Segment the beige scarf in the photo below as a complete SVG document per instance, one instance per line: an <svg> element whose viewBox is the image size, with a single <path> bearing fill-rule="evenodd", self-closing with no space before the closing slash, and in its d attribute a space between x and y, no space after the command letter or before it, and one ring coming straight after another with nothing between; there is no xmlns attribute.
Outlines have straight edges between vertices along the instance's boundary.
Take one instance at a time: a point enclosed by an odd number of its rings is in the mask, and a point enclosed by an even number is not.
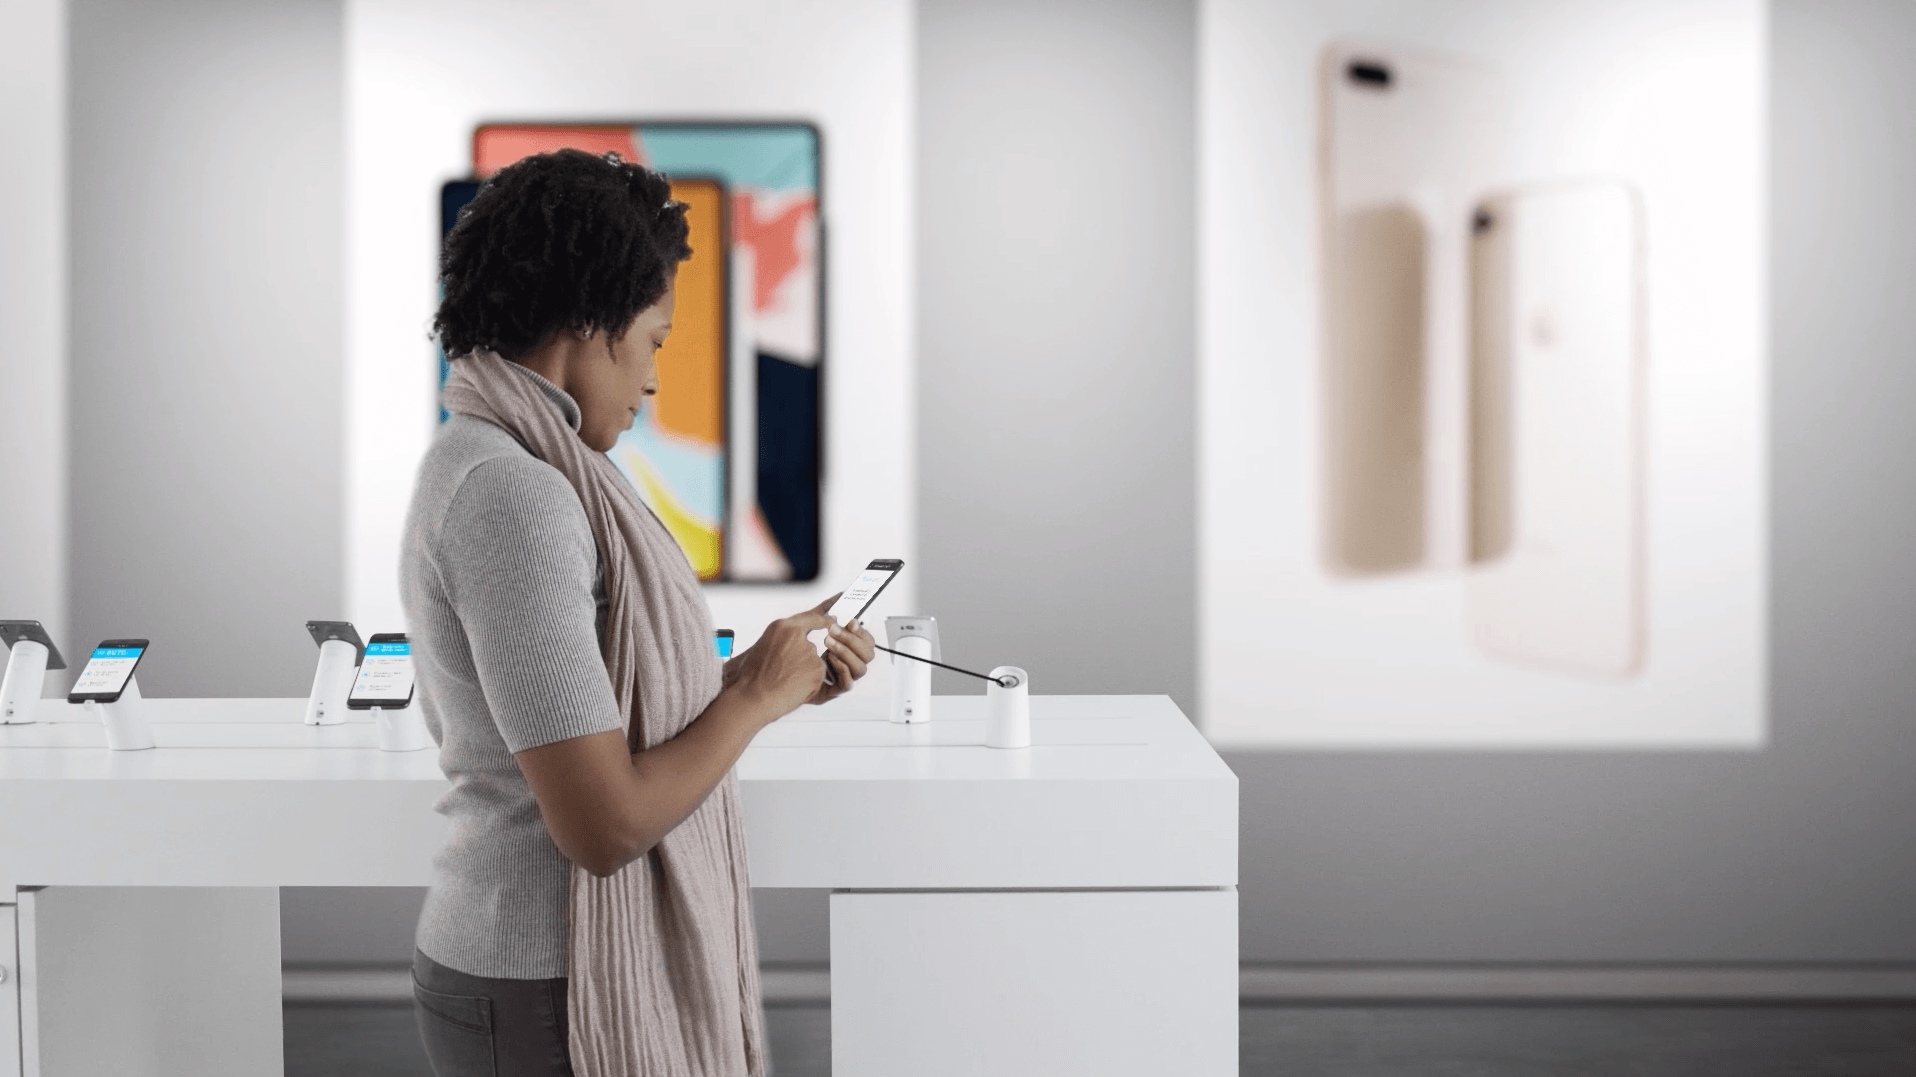
<svg viewBox="0 0 1916 1077"><path fill-rule="evenodd" d="M574 1071L582 1077L755 1077L766 1071L756 945L750 914L745 847L735 775L729 773L700 806L649 853L608 878L597 878L575 865L571 868L568 959L569 1042ZM446 408L499 425L564 475L579 495L597 543L608 607L601 649L621 710L630 716L628 743L635 752L673 738L701 713L721 688L721 664L715 654L709 612L694 572L676 542L606 455L588 448L526 371L490 352L477 352L458 361L443 394Z"/></svg>

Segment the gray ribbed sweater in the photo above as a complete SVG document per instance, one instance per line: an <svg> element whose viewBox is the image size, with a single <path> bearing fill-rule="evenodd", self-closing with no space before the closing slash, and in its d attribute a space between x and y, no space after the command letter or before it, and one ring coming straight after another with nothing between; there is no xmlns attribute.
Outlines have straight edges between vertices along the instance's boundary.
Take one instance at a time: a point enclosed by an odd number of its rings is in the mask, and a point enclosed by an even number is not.
<svg viewBox="0 0 1916 1077"><path fill-rule="evenodd" d="M624 727L598 644L604 603L594 539L578 496L561 472L533 456L506 431L481 419L455 414L440 430L420 468L403 540L400 581L419 682L420 704L452 788L435 806L451 822L447 842L434 861L434 879L418 926L417 945L432 960L472 976L546 979L566 975L568 865L550 838L512 753L561 740ZM580 419L574 401L544 379L520 369L539 384L575 430Z"/></svg>

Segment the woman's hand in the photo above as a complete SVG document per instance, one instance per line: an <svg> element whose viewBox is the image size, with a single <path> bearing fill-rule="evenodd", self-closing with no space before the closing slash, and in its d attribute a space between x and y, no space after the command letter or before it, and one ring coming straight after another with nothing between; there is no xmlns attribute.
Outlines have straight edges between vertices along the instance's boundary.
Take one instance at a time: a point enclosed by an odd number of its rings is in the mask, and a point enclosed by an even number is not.
<svg viewBox="0 0 1916 1077"><path fill-rule="evenodd" d="M824 612L830 601L820 607L772 622L753 645L726 665L723 681L724 691L739 694L752 701L764 724L778 719L814 697L822 687L827 669L807 635L833 626Z"/></svg>
<svg viewBox="0 0 1916 1077"><path fill-rule="evenodd" d="M818 694L827 669L806 634L830 628L830 621L821 608L775 621L752 647L726 665L723 689L687 727L667 742L636 753L629 752L624 729L614 729L523 750L514 755L537 803L548 834L566 858L598 876L610 875L649 850L699 805L736 762L756 732Z"/></svg>
<svg viewBox="0 0 1916 1077"><path fill-rule="evenodd" d="M773 622L754 645L725 663L722 691L691 724L671 740L635 754L628 751L625 730L615 729L519 751L515 757L535 798L548 833L565 857L599 877L611 874L646 852L699 805L737 760L758 730L807 702L822 702L842 693L865 672L873 652L872 638L861 627L835 628L825 613L835 596L815 609ZM808 634L825 631L827 659L822 662ZM838 684L827 689L823 684L828 661Z"/></svg>
<svg viewBox="0 0 1916 1077"><path fill-rule="evenodd" d="M826 622L824 639L826 647L825 661L833 683L822 682L806 701L813 704L824 703L849 691L852 683L864 676L875 654L875 640L863 626L855 621L848 629ZM728 688L738 681L748 667L749 657L758 644L726 660L723 667L722 686ZM827 611L839 596L834 595L799 617L807 617ZM818 633L817 627L806 631L807 636Z"/></svg>
<svg viewBox="0 0 1916 1077"><path fill-rule="evenodd" d="M875 653L873 638L861 623L854 621L849 627L831 626L828 631L824 658L833 676L820 686L807 701L813 705L825 703L851 690L854 681L864 676Z"/></svg>

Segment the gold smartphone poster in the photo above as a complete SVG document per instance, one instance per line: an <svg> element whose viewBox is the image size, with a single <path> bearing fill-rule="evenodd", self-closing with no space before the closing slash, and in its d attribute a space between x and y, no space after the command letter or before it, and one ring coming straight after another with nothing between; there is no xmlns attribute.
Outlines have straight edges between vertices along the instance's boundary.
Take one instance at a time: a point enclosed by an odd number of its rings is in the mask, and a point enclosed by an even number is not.
<svg viewBox="0 0 1916 1077"><path fill-rule="evenodd" d="M1464 487L1464 295L1468 208L1496 174L1503 154L1502 83L1493 69L1437 51L1379 42L1340 39L1320 53L1318 159L1323 310L1323 564L1338 577L1400 573L1461 562Z"/></svg>
<svg viewBox="0 0 1916 1077"><path fill-rule="evenodd" d="M1751 0L1600 3L1488 0L1290 0L1207 7L1201 80L1198 496L1200 724L1218 746L1312 750L1750 749L1767 738L1768 435L1765 7Z"/></svg>
<svg viewBox="0 0 1916 1077"><path fill-rule="evenodd" d="M1472 216L1471 538L1468 613L1473 641L1488 655L1570 672L1621 677L1635 672L1644 654L1642 436L1643 356L1642 211L1635 190L1621 181L1599 179L1542 185L1484 199Z"/></svg>

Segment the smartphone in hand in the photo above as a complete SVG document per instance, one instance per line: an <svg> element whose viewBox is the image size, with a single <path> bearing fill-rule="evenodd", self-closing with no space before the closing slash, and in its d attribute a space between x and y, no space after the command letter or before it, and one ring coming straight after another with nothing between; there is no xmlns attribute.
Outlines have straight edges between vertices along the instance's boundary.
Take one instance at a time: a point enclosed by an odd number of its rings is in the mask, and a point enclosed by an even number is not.
<svg viewBox="0 0 1916 1077"><path fill-rule="evenodd" d="M879 595L903 567L902 559L881 559L871 560L864 570L845 589L827 612L827 616L836 624L844 626L860 621ZM809 635L821 658L825 652L826 630L819 630ZM825 684L837 683L828 665Z"/></svg>

